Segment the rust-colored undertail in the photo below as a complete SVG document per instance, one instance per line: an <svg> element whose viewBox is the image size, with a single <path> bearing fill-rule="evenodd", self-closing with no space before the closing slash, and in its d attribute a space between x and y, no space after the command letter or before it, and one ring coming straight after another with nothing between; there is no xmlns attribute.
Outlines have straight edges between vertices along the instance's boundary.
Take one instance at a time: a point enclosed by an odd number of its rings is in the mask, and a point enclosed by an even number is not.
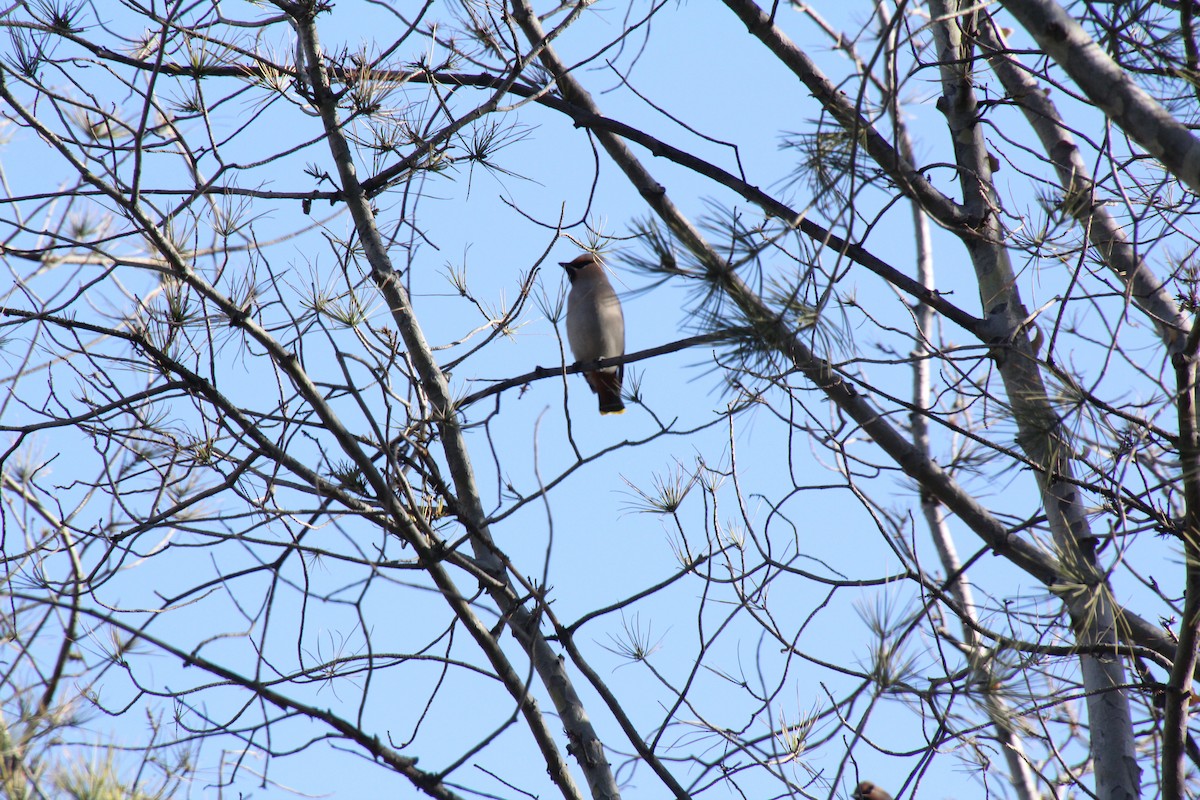
<svg viewBox="0 0 1200 800"><path fill-rule="evenodd" d="M623 369L619 369L615 372L607 372L593 371L584 373L584 376L594 393L598 394L599 404L599 410L601 414L618 414L626 412L621 397L621 389L623 378Z"/></svg>

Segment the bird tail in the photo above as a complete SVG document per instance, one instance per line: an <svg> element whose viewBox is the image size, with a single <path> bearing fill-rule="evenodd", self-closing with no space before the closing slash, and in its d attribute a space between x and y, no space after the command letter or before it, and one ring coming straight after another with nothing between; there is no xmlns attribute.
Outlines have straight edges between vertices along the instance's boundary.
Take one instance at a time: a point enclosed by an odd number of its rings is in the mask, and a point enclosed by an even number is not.
<svg viewBox="0 0 1200 800"><path fill-rule="evenodd" d="M620 414L625 412L625 406L621 398L621 390L623 375L623 370L618 369L614 371L594 371L585 373L585 377L593 392L598 395L599 405L600 414Z"/></svg>

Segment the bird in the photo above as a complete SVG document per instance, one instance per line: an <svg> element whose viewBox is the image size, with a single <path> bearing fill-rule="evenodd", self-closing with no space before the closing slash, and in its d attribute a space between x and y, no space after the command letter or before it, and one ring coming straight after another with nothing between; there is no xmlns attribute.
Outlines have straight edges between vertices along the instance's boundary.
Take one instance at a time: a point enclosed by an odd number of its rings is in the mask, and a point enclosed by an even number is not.
<svg viewBox="0 0 1200 800"><path fill-rule="evenodd" d="M620 357L625 353L625 328L621 304L606 274L603 264L595 254L588 252L568 262L559 262L566 272L571 287L567 299L566 325L568 342L577 364L585 365L596 360ZM599 410L602 415L624 413L625 409L621 396L624 368L622 364L586 371L584 376L593 392L598 395Z"/></svg>
<svg viewBox="0 0 1200 800"><path fill-rule="evenodd" d="M863 781L857 787L851 796L856 800L892 800L891 795L875 784L869 781Z"/></svg>

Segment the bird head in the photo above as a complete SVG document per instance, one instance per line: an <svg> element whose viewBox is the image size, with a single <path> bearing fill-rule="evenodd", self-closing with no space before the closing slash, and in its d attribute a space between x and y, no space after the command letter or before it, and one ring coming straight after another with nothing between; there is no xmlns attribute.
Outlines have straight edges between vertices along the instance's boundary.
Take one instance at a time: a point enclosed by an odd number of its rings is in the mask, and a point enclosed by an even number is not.
<svg viewBox="0 0 1200 800"><path fill-rule="evenodd" d="M567 262L560 262L560 266L562 266L566 272L569 281L574 282L576 278L593 270L601 271L602 267L598 258L594 253L586 252L572 260Z"/></svg>
<svg viewBox="0 0 1200 800"><path fill-rule="evenodd" d="M879 786L870 781L863 781L857 787L851 796L856 800L892 800L891 796Z"/></svg>

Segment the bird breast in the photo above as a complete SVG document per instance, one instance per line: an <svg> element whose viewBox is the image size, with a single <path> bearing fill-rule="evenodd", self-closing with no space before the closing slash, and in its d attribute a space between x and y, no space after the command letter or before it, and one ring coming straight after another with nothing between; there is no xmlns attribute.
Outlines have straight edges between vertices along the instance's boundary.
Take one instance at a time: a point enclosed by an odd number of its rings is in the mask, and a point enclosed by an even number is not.
<svg viewBox="0 0 1200 800"><path fill-rule="evenodd" d="M576 361L585 362L603 358L618 357L624 353L624 328L622 311L617 297L610 286L597 286L595 282L578 279L574 284L568 298L567 319L566 323L568 340Z"/></svg>

